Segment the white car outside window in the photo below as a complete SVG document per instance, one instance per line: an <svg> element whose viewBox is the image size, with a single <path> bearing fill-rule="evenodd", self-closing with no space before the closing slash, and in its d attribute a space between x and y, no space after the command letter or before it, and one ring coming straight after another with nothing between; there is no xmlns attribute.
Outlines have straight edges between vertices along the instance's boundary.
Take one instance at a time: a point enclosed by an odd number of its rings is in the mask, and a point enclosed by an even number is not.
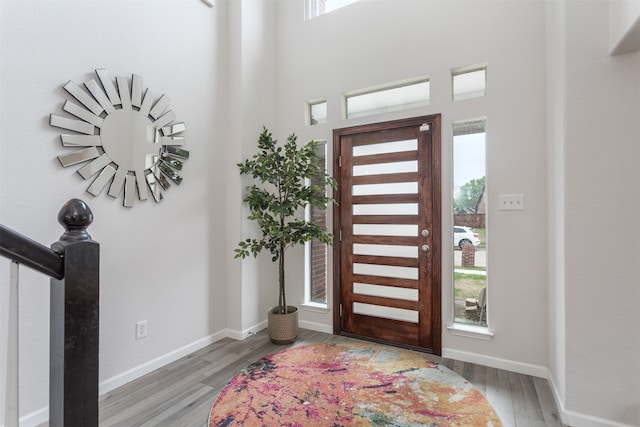
<svg viewBox="0 0 640 427"><path fill-rule="evenodd" d="M479 235L472 230L472 228L465 226L454 226L454 246L461 248L466 243L474 244L472 245L477 247L480 243Z"/></svg>

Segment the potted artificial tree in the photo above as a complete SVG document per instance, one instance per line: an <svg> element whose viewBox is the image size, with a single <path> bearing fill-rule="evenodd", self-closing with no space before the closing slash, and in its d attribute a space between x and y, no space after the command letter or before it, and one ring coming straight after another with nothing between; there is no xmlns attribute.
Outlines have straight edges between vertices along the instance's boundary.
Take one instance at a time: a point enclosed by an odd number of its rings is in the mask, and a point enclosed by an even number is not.
<svg viewBox="0 0 640 427"><path fill-rule="evenodd" d="M269 333L270 339L277 344L288 344L296 339L298 328L298 307L287 305L285 282L285 253L288 248L315 239L327 244L332 244L333 236L325 227L306 221L304 217L304 208L308 205L319 208L325 208L334 200L327 195L326 187L338 188L336 181L325 172L324 159L317 150L318 142L312 140L298 148L296 135L290 135L283 146L279 145L265 127L258 139L258 153L238 165L241 175L249 175L257 182L250 186L243 201L248 205L250 212L249 219L257 222L262 235L258 238L249 238L239 243L235 253L235 258L245 258L251 255L256 256L264 250L270 251L272 262L279 262L279 292L278 305L271 308L268 313Z"/></svg>

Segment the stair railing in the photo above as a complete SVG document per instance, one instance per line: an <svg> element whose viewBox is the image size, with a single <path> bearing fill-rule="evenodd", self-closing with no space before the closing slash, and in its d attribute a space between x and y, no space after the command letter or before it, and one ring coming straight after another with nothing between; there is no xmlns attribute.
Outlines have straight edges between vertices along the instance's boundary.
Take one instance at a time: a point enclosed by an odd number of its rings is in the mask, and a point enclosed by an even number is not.
<svg viewBox="0 0 640 427"><path fill-rule="evenodd" d="M71 199L63 206L58 215L58 221L65 229L64 234L49 248L0 224L0 255L11 259L7 357L7 379L5 421L5 427L19 426L19 400L18 389L19 369L18 312L19 264L23 265L50 276L50 358L49 427L78 426L98 426L99 312L99 244L91 239L86 230L93 220L93 213L81 199Z"/></svg>

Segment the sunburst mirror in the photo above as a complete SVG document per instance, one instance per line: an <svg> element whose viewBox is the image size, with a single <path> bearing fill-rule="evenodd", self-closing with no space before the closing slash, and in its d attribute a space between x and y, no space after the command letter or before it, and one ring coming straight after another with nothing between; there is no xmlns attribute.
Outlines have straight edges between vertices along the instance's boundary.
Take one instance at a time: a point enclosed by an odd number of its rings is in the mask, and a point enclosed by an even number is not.
<svg viewBox="0 0 640 427"><path fill-rule="evenodd" d="M169 109L170 99L164 94L158 97L149 89L143 90L143 78L134 74L131 79L117 76L114 83L106 69L97 69L97 78L84 82L83 87L69 80L63 87L79 104L68 98L61 109L74 117L50 114L50 125L73 132L60 134L63 147L74 147L79 149L57 156L63 167L86 163L76 171L86 180L97 175L86 191L97 197L106 187L108 196L117 198L123 193L123 205L130 208L134 205L136 197L140 200L147 200L150 193L155 203L163 200L162 191L166 191L171 185L169 181L179 185L183 179L178 172L182 169L184 160L189 159L189 152L183 149L186 124L176 121L175 113Z"/></svg>

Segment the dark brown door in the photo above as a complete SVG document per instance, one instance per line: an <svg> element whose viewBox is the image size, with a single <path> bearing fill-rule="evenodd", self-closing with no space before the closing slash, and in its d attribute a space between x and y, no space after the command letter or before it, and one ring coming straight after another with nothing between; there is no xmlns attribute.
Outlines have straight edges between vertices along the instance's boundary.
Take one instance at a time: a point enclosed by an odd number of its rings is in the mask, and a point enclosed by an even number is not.
<svg viewBox="0 0 640 427"><path fill-rule="evenodd" d="M440 355L441 351L441 295L440 152L440 115L427 116L334 130L334 169L339 186L336 194L337 204L334 209L334 233L336 237L334 248L334 332L417 348Z"/></svg>

